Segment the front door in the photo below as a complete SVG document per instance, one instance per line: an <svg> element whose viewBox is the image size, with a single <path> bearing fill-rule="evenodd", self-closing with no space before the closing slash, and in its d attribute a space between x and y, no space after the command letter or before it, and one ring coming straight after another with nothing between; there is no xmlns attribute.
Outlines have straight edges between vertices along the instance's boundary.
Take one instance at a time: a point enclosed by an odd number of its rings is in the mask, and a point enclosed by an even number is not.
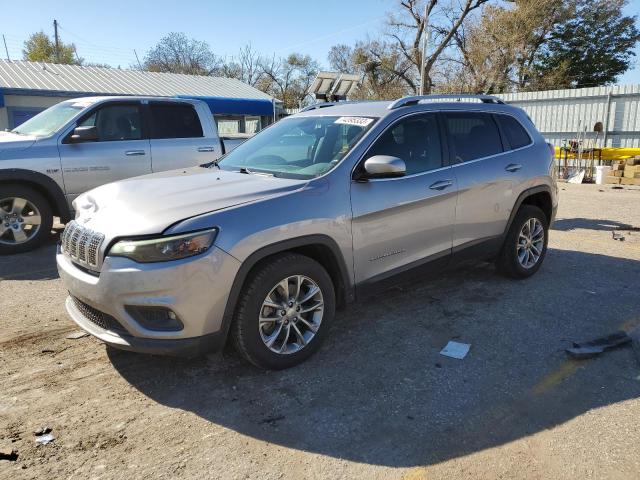
<svg viewBox="0 0 640 480"><path fill-rule="evenodd" d="M144 174L151 173L151 160L149 138L144 133L140 102L115 102L100 105L78 121L77 126L97 126L98 140L79 143L73 143L68 139L72 132L58 142L67 196L71 199L81 193L101 185L118 180Z"/></svg>
<svg viewBox="0 0 640 480"><path fill-rule="evenodd" d="M390 155L403 159L407 169L404 177L384 179L371 179L365 182L353 182L351 188L353 241L356 283L380 279L433 259L448 257L451 253L457 189L455 177L444 161L442 135L439 128L436 112L407 116L393 124L380 136L365 155L363 161L375 155Z"/></svg>

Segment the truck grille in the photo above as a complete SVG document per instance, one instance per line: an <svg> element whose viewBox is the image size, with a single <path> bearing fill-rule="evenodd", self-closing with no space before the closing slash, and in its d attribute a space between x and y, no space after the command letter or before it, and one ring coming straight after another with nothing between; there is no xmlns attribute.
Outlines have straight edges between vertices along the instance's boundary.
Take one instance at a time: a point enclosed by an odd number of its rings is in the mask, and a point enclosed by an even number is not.
<svg viewBox="0 0 640 480"><path fill-rule="evenodd" d="M115 318L87 304L75 297L71 295L71 298L76 309L83 317L104 330L108 330L117 333L126 334L127 332Z"/></svg>
<svg viewBox="0 0 640 480"><path fill-rule="evenodd" d="M94 269L98 269L99 265L99 259L100 247L105 238L103 234L95 232L80 225L76 221L72 221L67 224L61 236L61 247L62 253L81 265Z"/></svg>

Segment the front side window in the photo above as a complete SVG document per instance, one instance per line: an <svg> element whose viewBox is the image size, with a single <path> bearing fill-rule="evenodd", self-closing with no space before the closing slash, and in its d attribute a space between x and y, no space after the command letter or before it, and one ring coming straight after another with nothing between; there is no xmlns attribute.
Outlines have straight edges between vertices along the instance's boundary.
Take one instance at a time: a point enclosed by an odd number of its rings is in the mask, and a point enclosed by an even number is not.
<svg viewBox="0 0 640 480"><path fill-rule="evenodd" d="M443 164L439 130L435 113L411 116L396 123L389 128L376 141L367 153L367 158L377 155L385 155L392 156L402 159L406 166L406 175L419 173L441 168Z"/></svg>
<svg viewBox="0 0 640 480"><path fill-rule="evenodd" d="M239 146L223 158L219 163L221 168L227 170L272 174L277 177L309 179L322 175L338 164L364 134L375 122L374 118L362 117L312 116L310 117L292 117L280 121Z"/></svg>
<svg viewBox="0 0 640 480"><path fill-rule="evenodd" d="M178 104L153 102L150 104L151 118L151 139L158 139L185 138L198 138L203 136L203 132L200 120L197 113L192 105L188 104Z"/></svg>
<svg viewBox="0 0 640 480"><path fill-rule="evenodd" d="M531 142L531 138L524 128L514 117L507 115L496 115L495 117L499 123L502 130L511 148L516 149L529 145Z"/></svg>
<svg viewBox="0 0 640 480"><path fill-rule="evenodd" d="M140 109L138 105L124 104L116 104L102 107L80 122L79 126L97 126L98 142L112 141L135 140L142 139L142 133Z"/></svg>
<svg viewBox="0 0 640 480"><path fill-rule="evenodd" d="M444 117L453 155L456 163L469 161L501 153L504 151L497 126L491 114L479 112L445 112Z"/></svg>
<svg viewBox="0 0 640 480"><path fill-rule="evenodd" d="M81 112L88 105L80 101L66 101L57 104L47 109L18 126L12 130L13 133L43 137L49 136L57 131L61 128L70 120Z"/></svg>

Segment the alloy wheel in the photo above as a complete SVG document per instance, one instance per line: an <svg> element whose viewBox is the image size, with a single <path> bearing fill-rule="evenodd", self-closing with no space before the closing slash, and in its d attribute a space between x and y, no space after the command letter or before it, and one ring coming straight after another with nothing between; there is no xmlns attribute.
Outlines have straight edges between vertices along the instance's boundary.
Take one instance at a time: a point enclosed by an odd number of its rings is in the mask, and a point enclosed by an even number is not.
<svg viewBox="0 0 640 480"><path fill-rule="evenodd" d="M259 315L259 333L264 344L273 352L279 354L291 354L301 350L315 337L323 318L324 302L321 289L315 281L308 277L301 275L294 275L283 279L271 289L262 304Z"/></svg>
<svg viewBox="0 0 640 480"><path fill-rule="evenodd" d="M40 211L33 203L26 199L18 197L9 197L0 199L0 244L14 245L26 243L37 234L41 226L42 221Z"/></svg>
<svg viewBox="0 0 640 480"><path fill-rule="evenodd" d="M544 228L541 222L536 218L531 218L526 221L522 227L518 237L517 250L517 255L520 265L526 269L530 269L537 264L542 254L544 247Z"/></svg>

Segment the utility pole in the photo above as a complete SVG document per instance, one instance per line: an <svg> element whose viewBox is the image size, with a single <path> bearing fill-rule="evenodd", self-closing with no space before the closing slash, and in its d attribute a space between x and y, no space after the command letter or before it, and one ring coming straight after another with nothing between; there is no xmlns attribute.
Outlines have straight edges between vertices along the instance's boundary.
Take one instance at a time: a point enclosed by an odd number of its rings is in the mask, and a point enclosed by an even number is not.
<svg viewBox="0 0 640 480"><path fill-rule="evenodd" d="M7 60L10 61L10 59L9 54L5 37L4 33L3 36L2 34L5 49Z"/></svg>
<svg viewBox="0 0 640 480"><path fill-rule="evenodd" d="M58 26L58 23L56 19L54 19L53 24L54 28L55 46L55 50L56 60L59 64L60 60L60 56L59 54L60 50L59 43Z"/></svg>
<svg viewBox="0 0 640 480"><path fill-rule="evenodd" d="M140 70L142 71L144 70L141 64L136 51L134 48L134 54L135 56Z"/></svg>
<svg viewBox="0 0 640 480"><path fill-rule="evenodd" d="M424 25L422 35L422 48L420 74L420 95L424 95L426 88L425 62L428 46L428 42L429 36L428 32L429 26L429 12L428 10L429 2L425 2L424 21Z"/></svg>

